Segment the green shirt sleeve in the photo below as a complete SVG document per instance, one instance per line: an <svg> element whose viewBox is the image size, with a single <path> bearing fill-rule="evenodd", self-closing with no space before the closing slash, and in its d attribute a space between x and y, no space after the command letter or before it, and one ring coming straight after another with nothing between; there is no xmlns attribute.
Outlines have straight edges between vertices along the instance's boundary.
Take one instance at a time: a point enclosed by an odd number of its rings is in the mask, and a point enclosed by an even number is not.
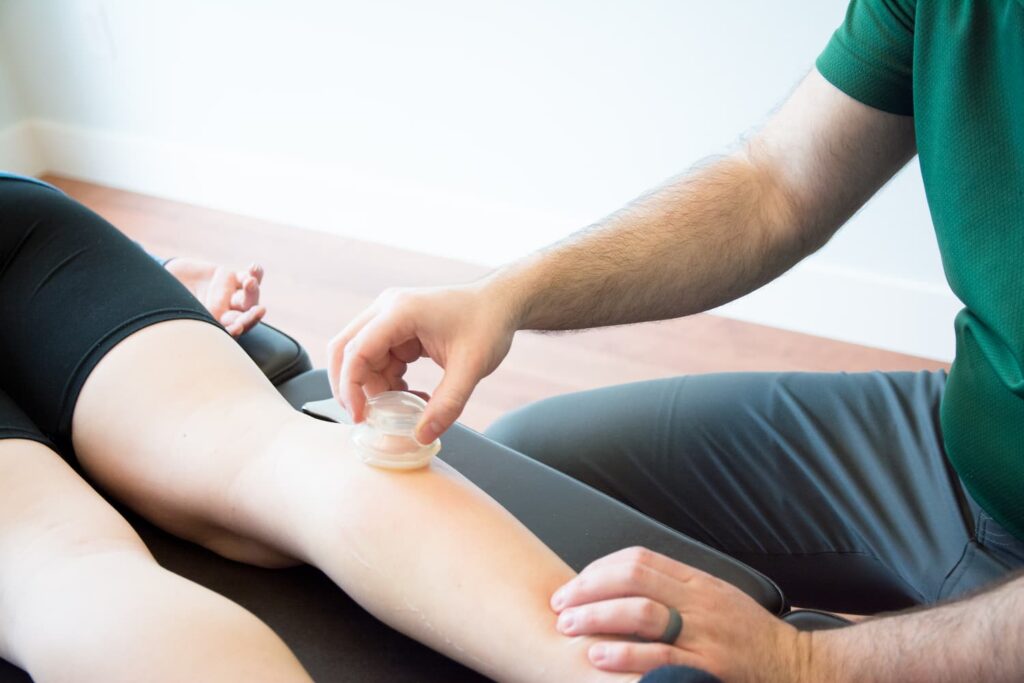
<svg viewBox="0 0 1024 683"><path fill-rule="evenodd" d="M913 115L913 69L915 0L851 0L843 23L836 31L816 62L817 69L826 79L842 91L866 105L895 114Z"/></svg>

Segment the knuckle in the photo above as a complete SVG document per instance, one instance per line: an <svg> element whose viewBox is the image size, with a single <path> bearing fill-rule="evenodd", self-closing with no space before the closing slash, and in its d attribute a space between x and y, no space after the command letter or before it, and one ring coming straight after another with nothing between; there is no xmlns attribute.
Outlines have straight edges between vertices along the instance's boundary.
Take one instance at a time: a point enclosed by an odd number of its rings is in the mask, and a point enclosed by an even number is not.
<svg viewBox="0 0 1024 683"><path fill-rule="evenodd" d="M410 289L404 288L393 287L384 290L381 294L378 299L382 305L392 310L408 308L410 302L414 297Z"/></svg>
<svg viewBox="0 0 1024 683"><path fill-rule="evenodd" d="M642 582L646 575L647 570L644 565L635 563L629 563L626 567L624 574L624 577L627 583L632 584L636 584Z"/></svg>
<svg viewBox="0 0 1024 683"><path fill-rule="evenodd" d="M632 663L638 661L638 644L634 643L620 643L618 647L609 648L610 659L620 666L628 666Z"/></svg>
<svg viewBox="0 0 1024 683"><path fill-rule="evenodd" d="M445 418L454 418L460 413L462 404L458 398L450 395L442 395L435 398L436 403L434 408L435 414Z"/></svg>
<svg viewBox="0 0 1024 683"><path fill-rule="evenodd" d="M642 546L634 546L628 549L628 559L635 564L649 564L653 554L654 553L647 548Z"/></svg>
<svg viewBox="0 0 1024 683"><path fill-rule="evenodd" d="M660 616L661 606L654 601L649 599L643 601L638 608L640 621L645 625L656 628Z"/></svg>
<svg viewBox="0 0 1024 683"><path fill-rule="evenodd" d="M674 663L674 657L673 648L664 645L660 645L655 652L655 659L659 665L669 665Z"/></svg>
<svg viewBox="0 0 1024 683"><path fill-rule="evenodd" d="M690 583L698 594L704 594L716 588L713 578L707 575L698 573L693 575L690 580Z"/></svg>

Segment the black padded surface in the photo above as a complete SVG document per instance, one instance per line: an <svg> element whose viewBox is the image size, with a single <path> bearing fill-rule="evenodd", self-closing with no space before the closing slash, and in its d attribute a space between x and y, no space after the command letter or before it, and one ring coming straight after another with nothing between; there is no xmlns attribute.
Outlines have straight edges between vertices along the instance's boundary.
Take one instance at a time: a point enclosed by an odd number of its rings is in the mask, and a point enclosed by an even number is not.
<svg viewBox="0 0 1024 683"><path fill-rule="evenodd" d="M171 536L131 514L126 514L161 564L236 601L260 617L284 639L317 681L462 682L486 679L381 624L361 608L317 570L307 567L282 570L266 570L227 561L201 548ZM780 615L787 608L778 587L752 569L651 520L600 493L459 425L443 436L442 457L494 497L575 568L622 547L642 544L718 575L740 587L773 612ZM330 396L325 372L307 372L278 387L293 405ZM14 667L0 662L0 683L24 682L30 679Z"/></svg>
<svg viewBox="0 0 1024 683"><path fill-rule="evenodd" d="M578 571L595 559L625 547L641 545L679 560L733 583L774 614L782 615L788 609L780 589L765 576L737 560L681 534L592 488L456 423L442 438L442 451L438 455L505 507L571 566ZM282 387L292 405L303 405L302 399L318 400L330 391L326 371L316 370L299 377L293 387ZM340 410L330 401L317 412L339 421Z"/></svg>
<svg viewBox="0 0 1024 683"><path fill-rule="evenodd" d="M802 631L828 630L848 626L853 623L846 619L830 613L811 609L800 609L788 613L782 618L788 623Z"/></svg>
<svg viewBox="0 0 1024 683"><path fill-rule="evenodd" d="M298 342L285 333L265 323L261 322L238 339L239 344L273 384L278 385L313 368L307 353Z"/></svg>

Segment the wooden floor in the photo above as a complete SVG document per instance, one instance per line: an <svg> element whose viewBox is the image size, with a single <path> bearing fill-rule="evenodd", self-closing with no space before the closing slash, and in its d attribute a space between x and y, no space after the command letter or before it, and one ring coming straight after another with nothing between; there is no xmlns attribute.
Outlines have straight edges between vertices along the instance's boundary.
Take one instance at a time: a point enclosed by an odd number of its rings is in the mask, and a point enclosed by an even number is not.
<svg viewBox="0 0 1024 683"><path fill-rule="evenodd" d="M324 366L326 341L386 287L454 283L472 280L486 271L479 266L239 216L58 177L45 177L159 255L192 256L238 266L255 261L265 266L264 296L269 322L288 331L307 347L316 365ZM853 371L946 368L943 363L722 318L708 314L672 321L557 335L520 333L505 363L479 386L461 421L481 430L503 413L542 397L607 385L691 373L748 370ZM441 373L426 360L409 369L410 386L430 392Z"/></svg>

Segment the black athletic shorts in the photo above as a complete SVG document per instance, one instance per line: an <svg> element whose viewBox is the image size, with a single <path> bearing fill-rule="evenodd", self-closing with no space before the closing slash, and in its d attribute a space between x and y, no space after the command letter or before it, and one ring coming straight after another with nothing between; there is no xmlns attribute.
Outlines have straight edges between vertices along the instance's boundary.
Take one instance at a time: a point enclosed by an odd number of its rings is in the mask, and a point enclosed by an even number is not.
<svg viewBox="0 0 1024 683"><path fill-rule="evenodd" d="M31 439L46 444L72 462L71 421L78 395L92 369L109 350L133 333L149 325L171 319L193 319L218 324L189 291L138 246L101 217L49 185L29 179L0 176L0 438ZM125 387L123 400L131 401L132 387Z"/></svg>

